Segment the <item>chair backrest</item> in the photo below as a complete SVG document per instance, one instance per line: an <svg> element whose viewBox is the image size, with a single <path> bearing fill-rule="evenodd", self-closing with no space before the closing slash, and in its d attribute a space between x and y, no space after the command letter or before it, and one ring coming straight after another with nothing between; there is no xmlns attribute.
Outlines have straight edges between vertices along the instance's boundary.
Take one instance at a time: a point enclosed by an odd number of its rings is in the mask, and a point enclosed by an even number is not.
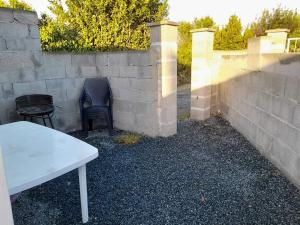
<svg viewBox="0 0 300 225"><path fill-rule="evenodd" d="M103 105L107 105L107 103L111 97L111 91L108 79L106 78L89 78L85 80L85 81L83 89L83 95L87 96L86 97L83 101L84 101L88 100L86 98L90 98L88 99L90 100L92 105L98 105L102 106Z"/></svg>
<svg viewBox="0 0 300 225"><path fill-rule="evenodd" d="M17 109L29 106L46 105L53 105L53 97L50 95L36 94L32 94L34 95L27 95L21 96L15 99Z"/></svg>

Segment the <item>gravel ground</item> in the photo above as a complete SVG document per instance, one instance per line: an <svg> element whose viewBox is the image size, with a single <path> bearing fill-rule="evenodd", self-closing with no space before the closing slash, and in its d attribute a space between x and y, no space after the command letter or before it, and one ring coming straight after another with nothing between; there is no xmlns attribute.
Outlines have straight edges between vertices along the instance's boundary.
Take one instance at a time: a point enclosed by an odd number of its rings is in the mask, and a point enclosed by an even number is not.
<svg viewBox="0 0 300 225"><path fill-rule="evenodd" d="M103 133L94 132L87 138L81 138L87 142L99 147L99 158L87 165L90 218L89 225L103 224L122 225L149 224L153 225L166 224L210 224L226 224L230 225L243 224L300 224L300 192L246 140L223 119L215 117L201 123L189 121L179 122L178 134L168 138L145 138L138 144L126 147L115 144L112 139ZM15 225L66 225L81 224L81 219L77 172L72 172L23 193L13 206ZM81 137L78 133L74 136Z"/></svg>

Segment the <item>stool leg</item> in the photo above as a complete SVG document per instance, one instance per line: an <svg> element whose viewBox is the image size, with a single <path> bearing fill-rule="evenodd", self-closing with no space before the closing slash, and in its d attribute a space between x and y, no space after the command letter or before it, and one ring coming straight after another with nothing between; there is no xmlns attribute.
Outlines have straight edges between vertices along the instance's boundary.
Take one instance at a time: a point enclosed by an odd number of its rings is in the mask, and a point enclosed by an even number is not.
<svg viewBox="0 0 300 225"><path fill-rule="evenodd" d="M42 117L44 125L45 126L47 126L46 123L45 119L46 118Z"/></svg>
<svg viewBox="0 0 300 225"><path fill-rule="evenodd" d="M49 116L48 115L49 122L50 120L51 127L53 130L54 128L51 117Z"/></svg>
<svg viewBox="0 0 300 225"><path fill-rule="evenodd" d="M30 117L30 122L33 122L33 117Z"/></svg>

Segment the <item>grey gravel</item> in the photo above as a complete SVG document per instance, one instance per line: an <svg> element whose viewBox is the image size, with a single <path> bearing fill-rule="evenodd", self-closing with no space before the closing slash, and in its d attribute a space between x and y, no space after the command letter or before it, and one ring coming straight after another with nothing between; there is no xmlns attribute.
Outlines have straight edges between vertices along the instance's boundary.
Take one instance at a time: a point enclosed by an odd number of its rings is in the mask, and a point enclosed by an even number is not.
<svg viewBox="0 0 300 225"><path fill-rule="evenodd" d="M226 224L230 225L241 224L300 224L300 192L241 135L224 120L218 117L214 117L204 122L183 121L178 123L178 135L166 138L143 138L141 142L132 146L122 146L114 143L112 139L104 133L92 133L87 139L80 133L72 134L99 148L99 158L88 164L87 168L90 218L89 224L133 225L138 224L188 224ZM13 211L16 225L64 225L81 224L77 171L74 171L23 193L13 205Z"/></svg>

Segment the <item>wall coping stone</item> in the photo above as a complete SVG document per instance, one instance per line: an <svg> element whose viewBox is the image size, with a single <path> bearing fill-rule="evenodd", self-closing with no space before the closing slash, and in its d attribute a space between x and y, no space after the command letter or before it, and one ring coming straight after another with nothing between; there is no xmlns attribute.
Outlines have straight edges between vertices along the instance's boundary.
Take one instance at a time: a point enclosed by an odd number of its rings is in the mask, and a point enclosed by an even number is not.
<svg viewBox="0 0 300 225"><path fill-rule="evenodd" d="M193 29L190 31L191 33L202 32L216 32L216 29L212 28L201 28L197 29Z"/></svg>
<svg viewBox="0 0 300 225"><path fill-rule="evenodd" d="M175 22L171 21L170 21L164 20L166 21L155 22L146 24L149 26L147 27L152 27L166 25L174 26L178 26L179 24Z"/></svg>
<svg viewBox="0 0 300 225"><path fill-rule="evenodd" d="M267 33L272 33L285 32L289 33L291 31L289 29L283 28L280 28L276 29L271 29L264 31Z"/></svg>
<svg viewBox="0 0 300 225"><path fill-rule="evenodd" d="M36 15L37 14L36 11L25 10L19 9L10 8L4 7L0 7L0 11L9 11L13 12L11 11L19 12L30 13Z"/></svg>

